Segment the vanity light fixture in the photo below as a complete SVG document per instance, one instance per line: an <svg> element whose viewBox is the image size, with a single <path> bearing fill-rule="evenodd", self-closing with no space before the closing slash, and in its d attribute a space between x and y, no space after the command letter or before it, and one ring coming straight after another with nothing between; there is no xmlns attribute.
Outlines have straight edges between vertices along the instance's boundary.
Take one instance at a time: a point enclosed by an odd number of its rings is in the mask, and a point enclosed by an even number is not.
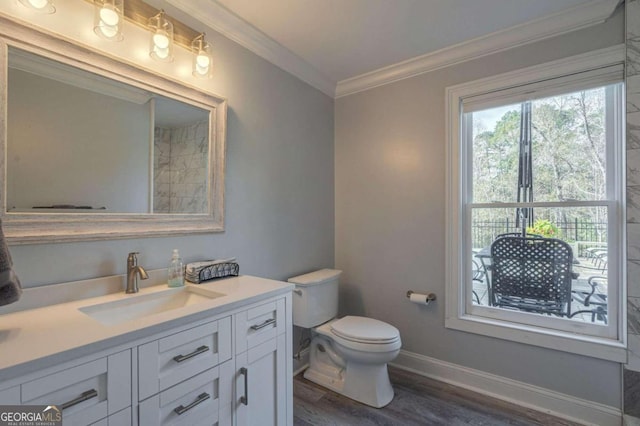
<svg viewBox="0 0 640 426"><path fill-rule="evenodd" d="M55 13L56 9L51 0L18 0L21 4L32 10L42 13L50 14Z"/></svg>
<svg viewBox="0 0 640 426"><path fill-rule="evenodd" d="M99 36L105 39L113 41L120 41L124 39L122 32L122 29L124 21L124 0L94 0L94 32Z"/></svg>
<svg viewBox="0 0 640 426"><path fill-rule="evenodd" d="M211 78L212 74L212 55L210 45L205 40L205 33L201 33L192 41L193 62L192 75L198 78Z"/></svg>
<svg viewBox="0 0 640 426"><path fill-rule="evenodd" d="M94 4L94 32L102 38L114 41L119 41L124 39L122 31L126 20L140 27L150 31L149 54L154 60L165 62L174 62L174 46L179 46L192 52L192 76L204 79L211 78L213 74L213 57L210 44L205 40L205 35L166 14L164 10L158 9L142 0L84 0ZM17 0L21 2L40 2L53 0Z"/></svg>
<svg viewBox="0 0 640 426"><path fill-rule="evenodd" d="M173 25L166 17L164 10L160 10L160 12L149 19L149 27L151 32L150 43L150 56L156 60L166 62L173 62L173 54L174 36Z"/></svg>

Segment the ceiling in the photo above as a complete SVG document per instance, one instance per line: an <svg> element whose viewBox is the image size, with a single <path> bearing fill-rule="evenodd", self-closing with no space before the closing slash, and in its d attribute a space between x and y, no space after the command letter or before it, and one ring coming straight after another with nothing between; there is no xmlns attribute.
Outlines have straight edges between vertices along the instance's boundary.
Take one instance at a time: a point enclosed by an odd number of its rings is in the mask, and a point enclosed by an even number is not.
<svg viewBox="0 0 640 426"><path fill-rule="evenodd" d="M328 95L337 98L518 46L601 23L610 17L622 0L145 0L159 4L177 8L188 22L198 28L197 21L234 41Z"/></svg>
<svg viewBox="0 0 640 426"><path fill-rule="evenodd" d="M329 80L335 83L403 61L534 20L538 20L574 7L599 2L592 0L270 0L266 1L246 0L215 0L221 5L311 65Z"/></svg>

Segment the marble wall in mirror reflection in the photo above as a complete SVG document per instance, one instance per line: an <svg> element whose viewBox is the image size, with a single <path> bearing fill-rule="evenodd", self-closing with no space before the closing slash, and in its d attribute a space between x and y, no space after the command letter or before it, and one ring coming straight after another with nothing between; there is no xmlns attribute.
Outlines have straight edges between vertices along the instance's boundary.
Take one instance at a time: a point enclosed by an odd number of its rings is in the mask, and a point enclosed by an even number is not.
<svg viewBox="0 0 640 426"><path fill-rule="evenodd" d="M207 163L208 141L208 120L203 120L181 127L166 127L156 126L154 130L154 197L153 209L154 213L205 213L207 209L207 185L208 167Z"/></svg>

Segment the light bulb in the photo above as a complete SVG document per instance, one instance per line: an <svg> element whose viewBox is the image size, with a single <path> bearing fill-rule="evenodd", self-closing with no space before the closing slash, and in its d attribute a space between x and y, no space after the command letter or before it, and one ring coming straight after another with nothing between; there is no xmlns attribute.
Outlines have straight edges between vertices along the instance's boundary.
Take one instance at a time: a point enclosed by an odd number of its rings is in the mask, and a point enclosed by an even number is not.
<svg viewBox="0 0 640 426"><path fill-rule="evenodd" d="M209 56L205 53L200 53L197 55L196 62L198 66L199 67L207 70L210 64L210 60Z"/></svg>
<svg viewBox="0 0 640 426"><path fill-rule="evenodd" d="M37 9L42 9L48 6L49 3L48 0L28 0L31 6Z"/></svg>
<svg viewBox="0 0 640 426"><path fill-rule="evenodd" d="M153 35L153 42L156 47L157 48L163 50L168 48L170 40L166 33L162 31L158 31L157 33Z"/></svg>
<svg viewBox="0 0 640 426"><path fill-rule="evenodd" d="M199 66L196 66L195 71L199 76L206 76L208 73L208 68L209 67L205 68Z"/></svg>
<svg viewBox="0 0 640 426"><path fill-rule="evenodd" d="M197 75L203 77L207 76L209 72L210 60L209 56L202 53L197 55L195 62L194 70Z"/></svg>
<svg viewBox="0 0 640 426"><path fill-rule="evenodd" d="M100 18L102 22L106 25L110 27L114 27L118 25L119 21L119 16L117 12L113 8L111 5L106 5L100 9Z"/></svg>
<svg viewBox="0 0 640 426"><path fill-rule="evenodd" d="M168 48L161 48L157 46L155 46L153 50L153 54L154 54L158 57L156 58L163 60L168 58L170 53Z"/></svg>
<svg viewBox="0 0 640 426"><path fill-rule="evenodd" d="M173 25L166 17L164 10L162 10L157 14L149 19L148 24L151 33L150 42L150 55L153 59L164 62L169 62L173 61Z"/></svg>
<svg viewBox="0 0 640 426"><path fill-rule="evenodd" d="M21 4L30 9L36 11L40 13L45 13L50 14L55 13L56 9L52 3L52 0L18 0Z"/></svg>
<svg viewBox="0 0 640 426"><path fill-rule="evenodd" d="M99 29L104 35L104 36L108 38L112 38L116 37L118 33L118 29L113 27L107 26L100 26Z"/></svg>
<svg viewBox="0 0 640 426"><path fill-rule="evenodd" d="M163 60L168 58L170 54L169 44L170 46L170 40L166 33L162 31L158 31L157 33L153 35L153 52L158 58Z"/></svg>
<svg viewBox="0 0 640 426"><path fill-rule="evenodd" d="M120 41L124 38L122 34L123 16L122 16L124 5L123 0L94 0L95 7L94 18L94 30L96 34L103 38L113 41Z"/></svg>
<svg viewBox="0 0 640 426"><path fill-rule="evenodd" d="M197 78L210 78L212 73L212 55L210 50L210 46L205 40L205 34L202 33L192 41L192 50L193 54L192 65L192 75Z"/></svg>

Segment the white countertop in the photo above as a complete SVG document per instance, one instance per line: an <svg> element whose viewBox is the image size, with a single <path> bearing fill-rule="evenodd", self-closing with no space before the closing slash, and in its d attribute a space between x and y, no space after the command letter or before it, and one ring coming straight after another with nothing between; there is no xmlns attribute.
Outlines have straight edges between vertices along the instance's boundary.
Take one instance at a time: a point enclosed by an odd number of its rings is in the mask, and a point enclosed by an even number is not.
<svg viewBox="0 0 640 426"><path fill-rule="evenodd" d="M0 381L14 377L37 368L47 367L61 360L68 359L72 356L81 356L112 347L177 326L209 317L261 299L289 292L293 288L293 284L251 276L240 276L216 280L193 286L223 294L221 297L112 325L105 325L79 310L82 307L159 292L168 289L166 284L142 288L138 294L126 294L122 291L100 296L2 314L0 309Z"/></svg>

